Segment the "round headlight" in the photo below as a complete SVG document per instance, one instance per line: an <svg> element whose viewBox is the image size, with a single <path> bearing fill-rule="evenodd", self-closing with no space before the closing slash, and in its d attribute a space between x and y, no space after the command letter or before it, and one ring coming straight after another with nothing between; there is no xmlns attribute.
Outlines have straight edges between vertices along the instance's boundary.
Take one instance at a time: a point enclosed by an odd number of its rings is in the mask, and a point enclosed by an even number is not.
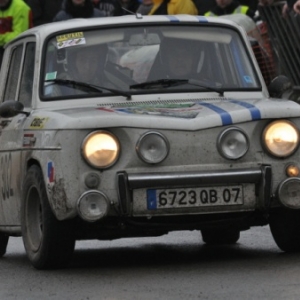
<svg viewBox="0 0 300 300"><path fill-rule="evenodd" d="M93 132L86 137L83 142L82 149L83 156L88 163L92 166L98 168L104 168L108 167L112 165L117 161L119 154L120 150L119 143L116 137L110 133L105 131L97 131Z"/></svg>
<svg viewBox="0 0 300 300"><path fill-rule="evenodd" d="M141 137L137 143L136 148L137 153L138 155L144 162L154 164L162 162L167 156L169 151L169 145L167 139L161 134L157 132L148 132Z"/></svg>
<svg viewBox="0 0 300 300"><path fill-rule="evenodd" d="M86 192L79 198L77 205L77 208L78 212L82 219L91 222L97 221L106 216L109 209L109 203L108 199L105 194L101 192L93 190Z"/></svg>
<svg viewBox="0 0 300 300"><path fill-rule="evenodd" d="M292 177L294 178L289 178L285 180L279 185L278 190L278 197L281 203L285 206L289 208L296 209L300 209L300 203L299 199L300 193L300 179L298 178Z"/></svg>
<svg viewBox="0 0 300 300"><path fill-rule="evenodd" d="M249 147L249 143L247 135L240 129L238 128L233 127L225 130L219 135L217 143L217 147L219 151L220 154L225 158L230 159L234 159L232 160L238 159L245 155L247 152Z"/></svg>
<svg viewBox="0 0 300 300"><path fill-rule="evenodd" d="M275 156L280 157L285 157L291 155L297 149L299 142L299 132L295 125L289 121L285 120L281 120L270 123L266 128L263 133L263 142L266 149L269 153Z"/></svg>

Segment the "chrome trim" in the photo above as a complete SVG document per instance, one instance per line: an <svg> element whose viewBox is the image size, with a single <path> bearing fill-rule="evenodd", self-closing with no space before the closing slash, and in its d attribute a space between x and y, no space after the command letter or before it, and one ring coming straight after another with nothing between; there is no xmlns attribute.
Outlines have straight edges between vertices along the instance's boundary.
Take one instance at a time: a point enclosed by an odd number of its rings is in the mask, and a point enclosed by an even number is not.
<svg viewBox="0 0 300 300"><path fill-rule="evenodd" d="M226 159L232 160L236 160L244 156L248 151L250 145L249 143L249 139L246 133L241 129L237 127L231 127L226 129L221 132L217 139L217 148L220 155ZM246 149L240 156L234 157L230 157L223 152L222 149L222 139L224 136L226 134L231 131L237 131L239 132L245 137L246 141Z"/></svg>
<svg viewBox="0 0 300 300"><path fill-rule="evenodd" d="M139 158L144 162L151 164L156 164L160 163L165 160L168 156L170 149L170 145L168 140L164 135L159 132L155 131L149 131L145 133L138 139L138 140L135 148ZM155 162L150 161L145 158L140 152L140 145L147 136L152 135L152 134L161 137L162 139L165 143L167 152L166 155L161 161Z"/></svg>
<svg viewBox="0 0 300 300"><path fill-rule="evenodd" d="M298 207L291 205L283 200L281 196L282 192L282 190L286 184L288 184L292 181L300 183L300 178L296 177L291 177L286 179L279 184L277 193L280 203L286 207L293 209L300 209L300 200Z"/></svg>
<svg viewBox="0 0 300 300"><path fill-rule="evenodd" d="M100 170L109 168L115 164L118 160L119 159L121 150L121 146L119 141L117 137L112 133L106 130L95 130L86 135L81 144L80 149L81 155L85 162L90 166L96 169ZM117 156L114 161L109 164L108 165L99 167L99 166L92 164L88 158L85 154L85 147L86 143L90 137L97 134L101 134L101 133L109 135L115 142L117 144L118 148Z"/></svg>
<svg viewBox="0 0 300 300"><path fill-rule="evenodd" d="M224 171L198 172L172 173L149 173L145 174L141 173L132 174L128 174L128 182L130 189L145 188L149 188L154 186L158 188L161 187L170 186L174 187L179 186L190 186L212 184L236 183L249 182L253 183L259 181L262 175L262 169L253 169L249 170L245 169L239 169L241 170Z"/></svg>
<svg viewBox="0 0 300 300"><path fill-rule="evenodd" d="M80 217L84 220L88 222L95 222L101 219L107 215L109 209L109 205L110 203L108 198L105 193L101 192L103 191L93 190L89 190L85 192L81 194L81 195L78 199L76 205L77 212ZM101 217L96 220L90 220L85 218L82 214L80 208L80 203L83 198L89 194L95 194L100 195L104 198L107 203L107 210L105 214Z"/></svg>
<svg viewBox="0 0 300 300"><path fill-rule="evenodd" d="M286 158L292 156L298 149L300 145L300 134L299 130L296 125L292 122L288 120L284 119L280 119L274 121L274 120L268 124L267 124L263 130L261 138L262 147L266 150L267 153L273 157L278 158ZM270 149L269 148L266 143L266 133L267 131L273 124L280 123L280 122L289 124L292 128L293 127L296 132L298 136L298 142L296 146L292 152L286 155L279 155L275 153Z"/></svg>

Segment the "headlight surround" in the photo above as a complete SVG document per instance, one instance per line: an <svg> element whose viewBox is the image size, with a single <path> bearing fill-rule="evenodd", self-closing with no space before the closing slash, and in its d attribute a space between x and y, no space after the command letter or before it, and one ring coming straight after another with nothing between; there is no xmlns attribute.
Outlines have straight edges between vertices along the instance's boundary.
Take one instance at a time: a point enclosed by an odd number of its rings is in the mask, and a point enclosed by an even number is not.
<svg viewBox="0 0 300 300"><path fill-rule="evenodd" d="M98 168L107 168L113 165L118 159L120 151L120 147L119 142L115 136L110 133L106 131L94 131L87 136L84 140L82 146L82 154L87 163L93 167Z"/></svg>
<svg viewBox="0 0 300 300"><path fill-rule="evenodd" d="M271 155L278 157L285 157L289 156L295 152L299 145L299 131L293 123L289 121L285 120L277 120L267 125L263 132L262 141L265 148Z"/></svg>
<svg viewBox="0 0 300 300"><path fill-rule="evenodd" d="M219 136L217 142L217 147L219 152L224 158L234 160L238 159L244 156L247 152L249 148L249 141L248 137L245 132L240 129L235 127L231 127L224 130Z"/></svg>
<svg viewBox="0 0 300 300"><path fill-rule="evenodd" d="M139 157L145 162L151 164L156 164L162 162L167 156L169 152L169 143L165 136L160 133L156 132L147 132L139 139L136 145L136 151Z"/></svg>

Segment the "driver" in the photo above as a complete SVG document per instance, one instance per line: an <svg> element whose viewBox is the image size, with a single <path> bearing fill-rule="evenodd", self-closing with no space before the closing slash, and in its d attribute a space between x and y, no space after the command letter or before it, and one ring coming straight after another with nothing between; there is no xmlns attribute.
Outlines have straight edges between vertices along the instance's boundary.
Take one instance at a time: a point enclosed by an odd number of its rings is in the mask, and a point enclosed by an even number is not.
<svg viewBox="0 0 300 300"><path fill-rule="evenodd" d="M69 80L102 86L112 88L113 86L110 81L106 78L104 71L105 66L107 61L108 54L108 50L107 45L95 45L91 46L80 46L75 49L68 49L68 55L66 60L64 63L64 72L60 73L56 79ZM54 85L50 96L55 96L79 94L85 93L83 88L73 88L70 86L61 84L61 85Z"/></svg>
<svg viewBox="0 0 300 300"><path fill-rule="evenodd" d="M185 43L180 42L176 41L172 41L167 45L167 49L165 49L167 52L166 57L166 61L168 69L168 74L170 78L189 78L191 73L192 73L196 58L196 53Z"/></svg>
<svg viewBox="0 0 300 300"><path fill-rule="evenodd" d="M195 77L199 60L201 53L201 51L198 46L198 42L173 38L165 38L162 42L157 57L156 61L154 63L148 79L153 80L165 78L176 79L189 79Z"/></svg>

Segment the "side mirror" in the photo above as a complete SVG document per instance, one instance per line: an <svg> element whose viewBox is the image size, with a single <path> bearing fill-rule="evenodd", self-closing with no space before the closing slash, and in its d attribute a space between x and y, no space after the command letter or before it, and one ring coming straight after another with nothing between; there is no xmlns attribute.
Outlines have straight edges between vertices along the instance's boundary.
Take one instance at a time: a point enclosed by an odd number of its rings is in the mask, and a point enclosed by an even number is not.
<svg viewBox="0 0 300 300"><path fill-rule="evenodd" d="M283 75L280 75L278 76L272 80L268 88L269 93L271 97L276 98L287 98L282 96L288 91L292 91L293 87L293 85L289 78Z"/></svg>
<svg viewBox="0 0 300 300"><path fill-rule="evenodd" d="M23 109L24 109L24 105L20 102L12 100L10 100L3 102L0 106L0 116L4 118L10 118L15 116L21 113L27 115L28 117L29 113L28 112L24 112Z"/></svg>

